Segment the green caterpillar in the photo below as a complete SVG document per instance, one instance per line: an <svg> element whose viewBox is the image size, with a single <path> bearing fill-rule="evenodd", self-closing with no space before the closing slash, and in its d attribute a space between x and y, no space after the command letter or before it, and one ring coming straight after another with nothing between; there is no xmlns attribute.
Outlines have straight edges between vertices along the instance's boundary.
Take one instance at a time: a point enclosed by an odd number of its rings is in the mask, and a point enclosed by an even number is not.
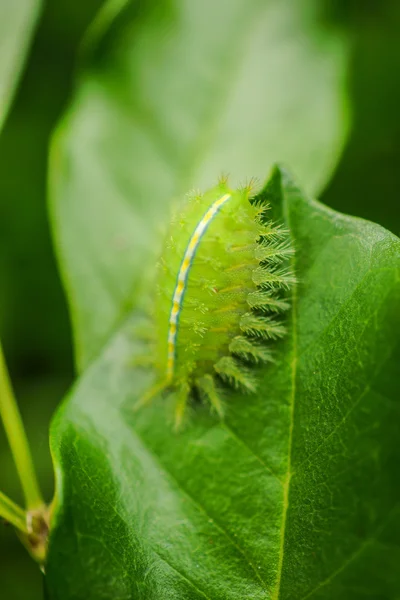
<svg viewBox="0 0 400 600"><path fill-rule="evenodd" d="M176 393L176 426L180 427L191 392L196 389L201 398L209 402L219 415L223 416L223 383L252 392L257 391L253 364L271 362L272 354L269 342L283 336L286 330L277 316L289 308L283 294L295 283L295 276L285 264L293 252L288 231L267 219L268 205L261 194L251 197L251 186L233 190L228 187L226 180L221 180L217 186L203 194L192 194L182 208L173 215L157 268L157 287L153 309L153 320L156 333L152 352L159 382L141 399L141 405L163 390L171 387Z"/></svg>

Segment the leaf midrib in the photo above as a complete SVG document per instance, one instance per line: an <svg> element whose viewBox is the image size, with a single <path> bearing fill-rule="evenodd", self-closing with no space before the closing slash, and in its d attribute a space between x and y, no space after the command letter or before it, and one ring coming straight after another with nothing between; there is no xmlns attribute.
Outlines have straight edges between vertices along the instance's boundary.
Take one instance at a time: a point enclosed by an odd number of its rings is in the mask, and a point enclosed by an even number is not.
<svg viewBox="0 0 400 600"><path fill-rule="evenodd" d="M290 417L288 447L288 457L286 477L284 481L283 506L281 532L281 542L279 556L277 581L272 600L279 600L283 567L287 514L289 507L290 484L293 475L292 468L292 449L296 392L297 367L299 357L297 349L298 334L297 329L297 286L294 287L292 295L291 321L292 331L292 354L290 400ZM357 399L338 425L329 435L330 438L346 420L350 414L372 387L373 382L386 360L394 352L392 347L381 363L374 375ZM364 542L361 547L346 560L342 566L301 600L307 600L316 590L325 585L346 567L352 560L356 558L367 545L376 539L373 537ZM284 219L290 232L292 232L288 199L286 193L283 197L283 211ZM352 291L345 303L346 307L366 277L371 271L371 266ZM295 254L291 260L293 271L296 274ZM310 343L301 354L308 352L315 343ZM324 334L332 326L332 320L324 330ZM342 305L333 320L342 312ZM379 270L393 270L382 266ZM380 531L384 527L383 523L376 531ZM392 513L399 507L394 506ZM323 446L326 440L317 449ZM306 462L311 457L307 457Z"/></svg>
<svg viewBox="0 0 400 600"><path fill-rule="evenodd" d="M207 521L211 521L216 528L243 557L248 565L253 571L257 580L261 583L262 589L269 593L268 587L257 570L247 556L242 547L238 545L225 528L220 525L213 515L207 512L206 508L196 500L188 490L184 488L181 481L163 464L158 455L154 453L150 447L145 442L142 436L140 436L137 430L133 430L134 433L147 452L162 471L166 473L175 484L177 488L207 519Z"/></svg>
<svg viewBox="0 0 400 600"><path fill-rule="evenodd" d="M189 578L163 556L153 547L151 547L151 552L162 562L166 564L169 568L175 572L198 592L207 600L211 600L212 599ZM114 503L107 501L106 504L123 523L126 523L126 518L119 513ZM91 537L99 543L104 544L103 540L94 536L90 536L87 534L81 534L74 523L77 539L82 538L87 538ZM89 481L93 483L93 479L82 463L81 462L81 469ZM141 438L139 438L141 442L148 452L150 452L143 442ZM108 546L104 546L108 552L110 551ZM130 573L125 569L126 577ZM119 557L114 557L117 562ZM177 486L181 488L175 479Z"/></svg>
<svg viewBox="0 0 400 600"><path fill-rule="evenodd" d="M281 541L279 553L277 581L275 590L271 600L278 600L280 593L283 565L287 514L289 506L289 499L290 483L292 475L291 468L291 462L292 446L294 423L294 412L296 393L297 365L298 363L297 340L297 286L295 286L292 293L291 316L292 340L291 382L289 402L290 412L290 418L288 444L288 455L287 470L283 488L283 503L281 533ZM286 193L283 197L283 211L284 219L292 238L292 231L290 217L290 210ZM290 261L294 274L296 272L295 254ZM282 183L281 185L281 192L283 193Z"/></svg>

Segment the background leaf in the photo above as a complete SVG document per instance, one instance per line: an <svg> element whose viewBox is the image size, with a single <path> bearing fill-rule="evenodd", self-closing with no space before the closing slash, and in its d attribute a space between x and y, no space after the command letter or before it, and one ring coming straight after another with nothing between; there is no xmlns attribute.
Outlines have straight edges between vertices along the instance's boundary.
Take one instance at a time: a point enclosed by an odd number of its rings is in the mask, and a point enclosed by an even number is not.
<svg viewBox="0 0 400 600"><path fill-rule="evenodd" d="M9 107L25 58L41 4L41 0L18 0L18 2L0 2L0 129L1 129Z"/></svg>
<svg viewBox="0 0 400 600"><path fill-rule="evenodd" d="M338 31L318 25L316 1L306 0L294 3L288 0L236 0L192 2L186 0L155 2L148 0L141 3L127 2L97 46L91 37L90 56L69 113L60 130L53 150L51 204L56 243L72 313L77 361L80 370L95 356L134 302L138 278L150 249L151 231L165 217L170 199L196 186L211 186L224 170L237 182L256 176L263 178L268 166L277 159L288 162L310 191L318 190L326 180L342 147L347 127L343 91L348 47Z"/></svg>
<svg viewBox="0 0 400 600"><path fill-rule="evenodd" d="M38 4L21 0L1 0L0 5L0 76L7 74L19 81L0 134L0 338L5 350L19 404L27 430L41 486L46 498L50 501L53 491L53 471L48 446L48 432L51 415L73 379L73 368L70 327L66 305L52 249L46 209L46 184L49 136L71 92L73 65L76 46L102 0L46 0L37 19ZM13 529L0 523L0 565L1 597L10 600L37 600L43 598L42 576L37 566L22 546ZM0 424L0 489L17 502L23 503L23 497L4 431ZM6 100L4 79L0 84L0 99ZM3 101L0 110L3 119L6 107ZM13 73L10 60L17 60ZM25 33L21 28L25 11ZM8 100L12 95L9 88Z"/></svg>
<svg viewBox="0 0 400 600"><path fill-rule="evenodd" d="M275 218L283 217L291 229L297 251L294 265L300 282L294 294L289 336L278 346L276 365L265 369L259 395L230 394L226 422L215 420L202 405L195 407L188 427L179 435L172 433L172 398L162 398L136 415L131 408L149 382L149 375L128 365L135 354L143 351L136 342L132 320L127 321L99 358L88 369L56 417L51 434L58 481L58 500L47 565L47 582L51 599L123 599L222 598L227 599L329 599L396 598L400 589L398 536L400 531L399 482L396 476L400 455L398 440L399 382L396 374L399 358L400 240L377 225L338 214L307 198L277 169L269 188Z"/></svg>
<svg viewBox="0 0 400 600"><path fill-rule="evenodd" d="M400 235L400 214L398 198L398 166L400 158L400 116L398 108L400 104L400 47L399 39L400 23L400 3L396 0L387 0L367 3L356 0L327 0L326 4L343 26L346 26L352 41L348 86L352 107L352 126L348 142L333 178L322 196L323 202L335 208L379 223L396 234Z"/></svg>

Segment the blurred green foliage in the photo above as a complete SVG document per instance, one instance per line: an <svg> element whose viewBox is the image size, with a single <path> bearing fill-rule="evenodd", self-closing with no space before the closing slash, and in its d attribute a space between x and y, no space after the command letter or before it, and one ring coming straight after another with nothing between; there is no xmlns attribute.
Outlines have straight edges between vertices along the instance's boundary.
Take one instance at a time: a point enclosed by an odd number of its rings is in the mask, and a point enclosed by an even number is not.
<svg viewBox="0 0 400 600"><path fill-rule="evenodd" d="M352 130L347 146L333 178L322 197L322 201L340 211L362 217L379 223L398 235L400 231L400 188L399 183L400 141L400 3L396 0L377 2L370 0L327 0L325 17L343 24L349 31L352 38L353 48L349 83L349 87L353 116Z"/></svg>
<svg viewBox="0 0 400 600"><path fill-rule="evenodd" d="M1 201L0 258L1 296L0 313L2 338L11 368L28 375L59 371L72 373L69 326L64 298L59 282L52 250L46 211L47 159L49 136L71 93L75 57L78 43L101 0L92 0L84 3L49 1L46 6L35 37L28 64L10 115L0 137L0 191Z"/></svg>
<svg viewBox="0 0 400 600"><path fill-rule="evenodd" d="M46 211L46 173L49 136L72 91L74 62L80 38L103 0L47 0L17 95L0 139L0 333L21 404L42 484L48 497L52 486L47 434L50 415L73 377L70 331L66 306L52 250ZM352 62L348 85L352 105L353 123L349 141L332 180L323 194L322 201L341 211L365 217L385 225L395 233L400 233L400 216L398 166L400 162L400 5L398 0L326 0L321 5L321 19L348 29L353 43ZM41 576L11 530L5 528L0 534L0 575L4 600L35 600L41 598ZM2 431L0 437L1 487L18 501L20 493Z"/></svg>
<svg viewBox="0 0 400 600"><path fill-rule="evenodd" d="M47 157L50 134L68 100L73 84L73 74L77 48L84 32L103 0L49 0L45 6L31 48L30 55L11 110L0 137L0 334L31 443L40 481L49 500L52 492L52 472L48 447L48 426L52 412L71 382L73 373L69 323L66 305L52 250L46 209ZM0 577L2 588L1 597L5 600L35 600L42 597L41 574L24 549L11 528L0 528ZM2 429L0 429L0 460L1 488L18 502L21 498L20 489Z"/></svg>

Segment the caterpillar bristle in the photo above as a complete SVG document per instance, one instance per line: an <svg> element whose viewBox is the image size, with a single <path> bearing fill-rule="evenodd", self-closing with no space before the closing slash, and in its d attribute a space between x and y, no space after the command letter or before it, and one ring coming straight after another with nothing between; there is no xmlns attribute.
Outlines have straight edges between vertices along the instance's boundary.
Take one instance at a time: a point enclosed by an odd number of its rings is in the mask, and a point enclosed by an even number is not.
<svg viewBox="0 0 400 600"><path fill-rule="evenodd" d="M270 339L273 340L281 338L286 332L286 328L278 321L271 317L257 315L253 313L246 313L241 317L240 324L241 330L248 335L258 338Z"/></svg>
<svg viewBox="0 0 400 600"><path fill-rule="evenodd" d="M255 195L255 189L259 187L260 185L259 179L257 177L253 177L249 180L243 185L238 188L238 190L242 193L246 194L250 197L251 195Z"/></svg>
<svg viewBox="0 0 400 600"><path fill-rule="evenodd" d="M266 222L268 221L268 214L270 210L270 206L268 205L263 205L259 207L257 212L255 216L255 221L264 227Z"/></svg>
<svg viewBox="0 0 400 600"><path fill-rule="evenodd" d="M250 198L250 203L255 207L267 207L271 206L269 201L265 195L261 193L257 193Z"/></svg>
<svg viewBox="0 0 400 600"><path fill-rule="evenodd" d="M196 385L199 391L201 396L209 402L218 415L222 418L224 414L224 409L221 390L217 386L214 379L211 375L206 375L196 380Z"/></svg>
<svg viewBox="0 0 400 600"><path fill-rule="evenodd" d="M187 299L187 305L191 307L193 310L198 312L202 314L206 314L207 313L209 309L207 305L203 302L197 298L192 297Z"/></svg>
<svg viewBox="0 0 400 600"><path fill-rule="evenodd" d="M250 373L248 369L237 360L231 356L224 356L214 366L216 373L225 381L237 389L241 388L247 391L254 393L256 390L256 382L254 378Z"/></svg>
<svg viewBox="0 0 400 600"><path fill-rule="evenodd" d="M269 348L244 336L236 336L230 344L229 349L231 353L244 360L257 363L264 362L273 362L272 352Z"/></svg>
<svg viewBox="0 0 400 600"><path fill-rule="evenodd" d="M199 189L198 188L194 188L187 192L187 193L185 197L188 202L190 202L194 200L197 200L203 196L203 192ZM173 214L172 217L174 216Z"/></svg>
<svg viewBox="0 0 400 600"><path fill-rule="evenodd" d="M182 383L177 389L176 393L175 412L175 419L174 428L177 433L182 427L186 411L187 404L190 391L190 386L186 383Z"/></svg>
<svg viewBox="0 0 400 600"><path fill-rule="evenodd" d="M247 298L247 302L250 308L254 310L265 312L269 312L276 313L283 312L289 309L290 305L287 301L283 299L276 296L272 295L270 291L266 292L267 291L257 290L256 292L252 292L248 294Z"/></svg>
<svg viewBox="0 0 400 600"><path fill-rule="evenodd" d="M257 176L254 176L250 178L249 182L248 187L250 191L253 195L254 196L256 195L256 191L254 190L260 189L261 185L261 181L260 180Z"/></svg>
<svg viewBox="0 0 400 600"><path fill-rule="evenodd" d="M157 396L163 392L168 388L169 383L167 379L162 380L157 382L144 393L139 399L134 406L134 410L136 411L148 404Z"/></svg>
<svg viewBox="0 0 400 600"><path fill-rule="evenodd" d="M273 265L278 264L290 258L294 254L294 250L290 243L285 240L280 242L274 243L264 243L258 244L255 253L255 258L261 262L267 261L269 265Z"/></svg>
<svg viewBox="0 0 400 600"><path fill-rule="evenodd" d="M278 289L289 290L296 282L295 276L290 269L273 267L268 269L261 265L253 271L252 278L253 282L258 286L265 289L277 290Z"/></svg>
<svg viewBox="0 0 400 600"><path fill-rule="evenodd" d="M275 242L279 242L288 238L288 231L285 227L281 225L271 224L263 224L262 230L260 232L259 244L269 244Z"/></svg>

